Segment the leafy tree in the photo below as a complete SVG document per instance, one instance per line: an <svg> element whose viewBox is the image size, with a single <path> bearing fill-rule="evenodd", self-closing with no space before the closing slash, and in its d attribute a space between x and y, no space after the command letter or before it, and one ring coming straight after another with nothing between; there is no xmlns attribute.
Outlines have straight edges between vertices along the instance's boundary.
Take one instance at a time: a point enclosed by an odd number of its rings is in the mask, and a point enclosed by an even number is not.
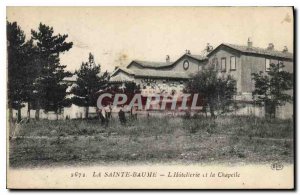
<svg viewBox="0 0 300 195"><path fill-rule="evenodd" d="M253 73L252 78L255 83L255 89L252 94L254 101L260 105L265 105L266 112L272 116L276 117L276 107L284 105L287 102L292 102L292 96L286 93L289 90L293 89L293 74L282 70L285 66L281 63L279 64L271 64L269 70L266 74L261 71L258 73Z"/></svg>
<svg viewBox="0 0 300 195"><path fill-rule="evenodd" d="M218 110L224 112L228 111L229 107L233 102L233 97L236 92L236 82L229 74L225 77L219 77L217 71L212 68L208 68L200 72L193 76L189 82L188 82L186 87L186 91L190 93L198 93L204 100L204 108L207 104L210 109L211 117L215 118L215 111Z"/></svg>
<svg viewBox="0 0 300 195"><path fill-rule="evenodd" d="M25 101L27 101L29 96L28 91L32 84L32 80L33 76L31 74L32 67L31 66L31 57L33 45L32 46L32 41L27 41L24 33L21 29L16 22L11 22L13 23L7 21L7 51L8 55L7 59L8 67L8 102L9 114L10 120L12 117L12 109L18 110L17 119L19 122L21 119L21 109L24 105Z"/></svg>
<svg viewBox="0 0 300 195"><path fill-rule="evenodd" d="M31 104L33 100L33 91L34 87L33 85L36 78L37 78L35 60L35 47L33 44L33 43L32 39L25 44L24 51L25 55L23 59L24 59L25 63L24 61L25 68L22 71L24 75L23 83L24 85L23 89L24 91L24 101L28 102L27 103L27 117L29 121L30 117Z"/></svg>
<svg viewBox="0 0 300 195"><path fill-rule="evenodd" d="M217 103L218 109L222 111L222 112L226 112L230 111L230 106L232 106L234 102L233 100L233 96L236 95L236 80L235 80L229 75L226 76L226 77L218 79L217 88L217 94L218 99Z"/></svg>
<svg viewBox="0 0 300 195"><path fill-rule="evenodd" d="M125 85L124 92L125 93L126 93L128 97L129 95L129 98L131 101L134 96L136 94L141 92L140 89L140 85L138 85L134 82L127 82L123 85ZM130 110L130 114L132 117L133 113L133 109L131 106Z"/></svg>
<svg viewBox="0 0 300 195"><path fill-rule="evenodd" d="M107 83L106 78L108 77L108 73L106 72L101 76L99 76L101 67L100 64L96 64L94 60L94 57L90 52L88 62L82 62L80 69L74 73L78 76L76 83L76 86L72 88L71 93L73 93L74 97L72 98L72 102L76 105L85 107L85 118L88 118L89 111L89 107L95 107L97 103L97 99L98 97L97 93L100 89L104 89L105 88Z"/></svg>
<svg viewBox="0 0 300 195"><path fill-rule="evenodd" d="M36 72L38 76L35 80L34 85L34 99L35 97L34 105L36 109L36 118L39 119L39 111L41 107L46 111L53 111L58 114L64 106L70 105L70 101L66 97L66 93L67 85L63 81L64 77L70 76L72 73L65 71L66 65L61 65L59 55L71 49L73 44L72 42L66 42L68 35L60 35L62 34L54 35L53 28L41 23L40 22L38 31L31 30L32 39L36 47L35 55L36 59L35 63L36 67Z"/></svg>
<svg viewBox="0 0 300 195"><path fill-rule="evenodd" d="M127 93L133 94L138 93L140 93L140 85L138 85L134 82L127 82L124 84L125 86L124 92Z"/></svg>

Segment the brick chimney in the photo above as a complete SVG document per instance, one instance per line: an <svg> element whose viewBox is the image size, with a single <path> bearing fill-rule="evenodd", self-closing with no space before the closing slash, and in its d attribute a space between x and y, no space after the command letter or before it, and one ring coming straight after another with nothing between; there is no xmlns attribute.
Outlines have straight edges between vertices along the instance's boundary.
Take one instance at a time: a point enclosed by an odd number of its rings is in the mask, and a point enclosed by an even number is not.
<svg viewBox="0 0 300 195"><path fill-rule="evenodd" d="M274 49L274 44L273 43L269 43L267 49L273 51Z"/></svg>
<svg viewBox="0 0 300 195"><path fill-rule="evenodd" d="M166 55L166 62L169 63L170 61L170 56L168 55Z"/></svg>
<svg viewBox="0 0 300 195"><path fill-rule="evenodd" d="M247 46L248 48L246 49L252 49L253 45L252 39L249 37L247 42Z"/></svg>
<svg viewBox="0 0 300 195"><path fill-rule="evenodd" d="M282 51L283 53L287 53L288 51L288 47L286 46L285 45Z"/></svg>

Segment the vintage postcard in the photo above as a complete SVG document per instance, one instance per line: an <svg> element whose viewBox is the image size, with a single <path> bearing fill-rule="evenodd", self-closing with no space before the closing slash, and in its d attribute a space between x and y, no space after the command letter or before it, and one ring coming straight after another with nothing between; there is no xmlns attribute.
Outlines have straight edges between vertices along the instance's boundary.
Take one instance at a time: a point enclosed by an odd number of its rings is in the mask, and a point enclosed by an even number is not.
<svg viewBox="0 0 300 195"><path fill-rule="evenodd" d="M6 29L7 37L7 188L12 189L294 189L295 132L294 125L294 7L7 7Z"/></svg>

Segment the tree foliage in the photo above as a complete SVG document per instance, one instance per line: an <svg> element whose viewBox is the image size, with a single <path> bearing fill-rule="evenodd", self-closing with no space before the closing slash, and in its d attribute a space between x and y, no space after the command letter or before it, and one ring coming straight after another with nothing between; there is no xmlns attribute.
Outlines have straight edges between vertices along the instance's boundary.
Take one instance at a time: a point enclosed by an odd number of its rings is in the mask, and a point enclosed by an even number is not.
<svg viewBox="0 0 300 195"><path fill-rule="evenodd" d="M34 68L32 62L34 52L33 51L34 46L33 45L32 40L27 41L24 33L21 29L16 22L11 22L13 23L7 21L7 52L8 74L8 105L9 109L14 109L18 110L18 120L21 120L20 109L24 106L24 102L27 102L30 98L30 92L32 85L34 77L33 72ZM12 115L12 113L9 114Z"/></svg>
<svg viewBox="0 0 300 195"><path fill-rule="evenodd" d="M26 40L25 34L17 24L16 22L7 22L7 35L8 67L8 107L11 109L16 109L19 111L18 117L20 120L20 110L26 101L28 104L28 113L30 113L31 106L38 110L42 108L46 111L55 111L57 114L61 108L69 104L66 98L65 99L67 85L63 83L63 78L70 75L70 73L64 70L66 66L60 64L59 54L69 50L72 46L72 42L69 43L65 41L68 36L66 35L54 35L54 31L53 28L43 24L40 24L37 31L32 30L30 40Z"/></svg>
<svg viewBox="0 0 300 195"><path fill-rule="evenodd" d="M59 56L62 53L71 49L73 44L72 42L66 42L68 35L60 35L62 34L54 35L53 28L41 23L40 23L37 31L33 30L31 32L33 42L36 46L35 57L36 72L37 78L35 79L34 86L35 107L38 109L42 108L46 111L54 111L57 113L65 106L70 105L70 101L66 97L66 93L67 85L63 81L64 78L71 75L71 72L65 71L66 65L61 65Z"/></svg>
<svg viewBox="0 0 300 195"><path fill-rule="evenodd" d="M285 66L281 63L279 64L270 64L270 68L266 75L261 71L258 73L253 73L252 78L255 83L255 89L252 94L254 99L258 104L266 106L266 111L270 114L275 116L276 108L277 106L281 106L288 102L292 102L292 96L286 93L287 91L293 89L293 74L283 70Z"/></svg>
<svg viewBox="0 0 300 195"><path fill-rule="evenodd" d="M86 118L88 118L88 107L95 107L97 103L98 94L97 93L100 89L104 89L107 85L107 81L108 73L106 72L102 75L100 76L101 67L100 64L96 64L94 60L94 57L90 52L88 62L82 62L80 69L75 72L77 76L76 85L72 88L71 93L74 94L74 98L73 96L72 101L75 105L86 107Z"/></svg>
<svg viewBox="0 0 300 195"><path fill-rule="evenodd" d="M198 93L204 100L204 106L208 105L210 109L211 116L215 118L215 111L217 110L223 112L229 111L229 107L233 102L233 97L236 93L236 81L229 75L224 77L218 76L218 72L212 68L208 68L203 70L204 71L199 72L191 78L191 79L187 84L186 88L187 92L192 93Z"/></svg>
<svg viewBox="0 0 300 195"><path fill-rule="evenodd" d="M134 82L126 82L125 85L124 92L126 93L133 94L133 95L137 93L138 93L142 92L140 90L140 85L138 85Z"/></svg>

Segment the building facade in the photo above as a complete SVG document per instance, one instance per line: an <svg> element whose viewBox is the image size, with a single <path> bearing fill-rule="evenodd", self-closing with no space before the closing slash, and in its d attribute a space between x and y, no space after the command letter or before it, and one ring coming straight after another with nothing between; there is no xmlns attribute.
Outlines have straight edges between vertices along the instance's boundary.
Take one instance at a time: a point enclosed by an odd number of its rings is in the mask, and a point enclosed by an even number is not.
<svg viewBox="0 0 300 195"><path fill-rule="evenodd" d="M184 86L187 80L191 78L191 75L203 69L207 62L206 56L196 55L192 55L188 50L187 53L181 56L180 58L173 62L169 61L168 55L165 62L155 62L134 60L125 68L118 67L111 75L110 82L128 82L133 81L140 85L142 94L146 95L154 93L159 94L167 94L178 95L183 92Z"/></svg>
<svg viewBox="0 0 300 195"><path fill-rule="evenodd" d="M111 75L111 81L116 82L122 82L133 81L140 85L142 90L142 94L161 93L178 94L182 93L185 83L194 74L206 68L213 67L219 72L219 76L231 75L236 81L237 94L234 98L240 105L235 114L265 116L265 109L256 105L252 98L252 92L254 89L254 82L252 79L252 73L257 73L261 71L267 74L270 64L284 64L284 69L289 72L293 73L293 53L288 52L288 50L285 46L281 51L275 50L274 44L271 43L265 48L254 47L252 41L249 39L245 45L239 45L222 43L214 49L208 45L206 48L206 55L191 55L189 51L177 60L173 62L168 61L168 55L165 62L150 62L134 60L125 68L117 68ZM278 108L276 115L281 118L293 118L293 104L287 103L286 105ZM292 95L293 91L286 92Z"/></svg>
<svg viewBox="0 0 300 195"><path fill-rule="evenodd" d="M271 64L282 64L285 66L283 70L293 73L293 53L288 52L288 50L285 46L281 51L275 50L274 44L270 43L266 48L262 48L254 47L252 41L248 40L247 45L221 44L217 47L211 52L207 55L208 59L207 66L213 66L218 70L220 75L231 75L237 82L237 96L235 97L237 101L244 102L244 109L240 109L241 112L252 114L261 115L265 114L264 110L262 110L258 107L253 106L254 103L252 99L252 92L255 88L254 82L252 79L252 73L262 72L266 74L269 70ZM293 114L293 104L287 103L286 105L278 108L276 115L281 118L292 118ZM293 91L286 92L291 95L293 94Z"/></svg>

